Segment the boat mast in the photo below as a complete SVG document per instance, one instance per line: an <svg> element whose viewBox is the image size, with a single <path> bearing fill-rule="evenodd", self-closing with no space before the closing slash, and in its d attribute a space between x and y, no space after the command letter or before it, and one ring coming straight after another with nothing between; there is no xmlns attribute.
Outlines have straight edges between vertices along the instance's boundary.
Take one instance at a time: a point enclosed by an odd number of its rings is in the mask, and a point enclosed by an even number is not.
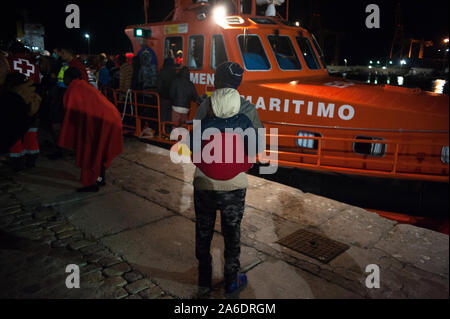
<svg viewBox="0 0 450 319"><path fill-rule="evenodd" d="M148 12L149 4L149 0L144 0L144 4L145 18L145 24L148 24Z"/></svg>

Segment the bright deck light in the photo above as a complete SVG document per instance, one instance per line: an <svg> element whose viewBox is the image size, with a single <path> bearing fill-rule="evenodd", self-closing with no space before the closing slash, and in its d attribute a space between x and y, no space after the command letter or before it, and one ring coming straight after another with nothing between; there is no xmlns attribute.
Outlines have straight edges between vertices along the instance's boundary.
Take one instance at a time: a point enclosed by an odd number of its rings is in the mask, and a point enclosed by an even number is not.
<svg viewBox="0 0 450 319"><path fill-rule="evenodd" d="M219 25L224 23L224 18L226 15L226 10L224 6L217 6L213 11L213 17L216 23L219 24Z"/></svg>

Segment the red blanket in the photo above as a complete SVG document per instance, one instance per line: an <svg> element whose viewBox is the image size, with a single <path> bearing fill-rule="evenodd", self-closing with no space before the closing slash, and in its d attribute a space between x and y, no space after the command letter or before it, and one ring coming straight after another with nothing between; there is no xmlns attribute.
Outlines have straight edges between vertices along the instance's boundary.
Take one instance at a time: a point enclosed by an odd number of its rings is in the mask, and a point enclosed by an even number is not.
<svg viewBox="0 0 450 319"><path fill-rule="evenodd" d="M76 165L81 168L98 170L98 177L100 174L101 166L102 162L105 168L109 167L113 159L123 151L122 121L119 113L115 106L111 103L96 89L86 81L76 79L69 85L64 96L65 115L59 139L59 146L77 151L76 152Z"/></svg>

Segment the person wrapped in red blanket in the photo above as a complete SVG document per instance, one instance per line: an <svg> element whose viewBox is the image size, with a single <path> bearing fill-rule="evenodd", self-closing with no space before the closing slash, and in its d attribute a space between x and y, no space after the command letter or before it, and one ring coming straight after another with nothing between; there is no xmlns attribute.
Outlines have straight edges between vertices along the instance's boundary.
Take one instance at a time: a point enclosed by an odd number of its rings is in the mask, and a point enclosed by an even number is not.
<svg viewBox="0 0 450 319"><path fill-rule="evenodd" d="M64 96L64 101L65 115L59 139L59 146L76 151L76 165L81 168L81 182L84 187L77 190L80 192L97 192L100 186L105 185L105 168L109 167L113 159L123 151L122 121L119 113L115 106L106 99L100 92L87 82L82 79L80 71L78 69L70 67L65 71L64 80L65 84L68 88Z"/></svg>

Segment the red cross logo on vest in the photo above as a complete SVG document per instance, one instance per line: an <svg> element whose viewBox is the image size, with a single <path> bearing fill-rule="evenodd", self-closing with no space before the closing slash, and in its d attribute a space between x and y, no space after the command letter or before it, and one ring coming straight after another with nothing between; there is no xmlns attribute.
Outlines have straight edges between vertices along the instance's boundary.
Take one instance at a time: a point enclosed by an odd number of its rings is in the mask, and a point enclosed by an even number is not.
<svg viewBox="0 0 450 319"><path fill-rule="evenodd" d="M16 71L18 71L23 74L27 77L35 73L35 66L28 61L28 60L19 58L20 59L13 61L13 69Z"/></svg>

